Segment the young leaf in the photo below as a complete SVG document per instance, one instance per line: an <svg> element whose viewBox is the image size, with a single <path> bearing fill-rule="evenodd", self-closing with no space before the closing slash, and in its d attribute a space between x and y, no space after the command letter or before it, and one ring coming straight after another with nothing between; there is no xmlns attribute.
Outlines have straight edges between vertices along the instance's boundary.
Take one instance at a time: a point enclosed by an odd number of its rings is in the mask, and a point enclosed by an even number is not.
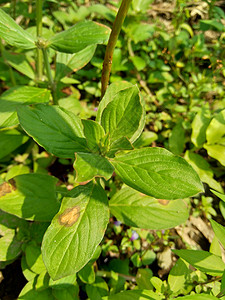
<svg viewBox="0 0 225 300"><path fill-rule="evenodd" d="M192 131L191 140L196 147L201 147L204 143L206 140L206 130L210 122L210 112L208 108L203 107L196 115L191 125L192 129Z"/></svg>
<svg viewBox="0 0 225 300"><path fill-rule="evenodd" d="M224 167L225 165L225 146L223 145L217 144L207 145L209 144L204 144L204 148L207 150L208 154L209 155L213 158L214 158L220 162Z"/></svg>
<svg viewBox="0 0 225 300"><path fill-rule="evenodd" d="M84 134L86 138L88 147L91 151L92 152L96 153L100 153L100 151L102 140L105 135L104 129L103 129L101 125L100 126L97 122L90 120L82 120L82 122L84 130Z"/></svg>
<svg viewBox="0 0 225 300"><path fill-rule="evenodd" d="M82 68L90 61L93 56L96 49L96 45L90 45L82 50L76 53L77 54L59 53L57 54L56 65L56 69L55 80L58 81L62 78L69 74L73 72L75 72Z"/></svg>
<svg viewBox="0 0 225 300"><path fill-rule="evenodd" d="M225 109L224 109L214 118L213 118L208 127L206 133L207 140L208 144L214 144L218 142L225 134Z"/></svg>
<svg viewBox="0 0 225 300"><path fill-rule="evenodd" d="M74 165L73 165L76 171L76 181L78 182L82 182L91 180L95 177L104 177L107 181L111 177L114 170L113 166L110 163L106 158L97 154L89 153L79 153L79 152L75 154L76 159L75 160Z"/></svg>
<svg viewBox="0 0 225 300"><path fill-rule="evenodd" d="M225 229L224 227L213 220L211 219L210 221L214 232L216 236L222 245L225 250Z"/></svg>
<svg viewBox="0 0 225 300"><path fill-rule="evenodd" d="M200 177L201 181L207 183L210 187L215 189L216 190L221 192L223 190L219 182L218 182L213 178L214 174L211 168L209 163L200 155L187 150L185 153L184 157L186 161L190 164Z"/></svg>
<svg viewBox="0 0 225 300"><path fill-rule="evenodd" d="M19 123L16 110L19 106L26 104L27 105L37 103L48 103L49 101L50 95L50 91L46 89L39 88L26 86L17 86L8 90L1 95L0 100L0 128L10 127L19 124Z"/></svg>
<svg viewBox="0 0 225 300"><path fill-rule="evenodd" d="M184 249L186 250L173 250L173 252L193 266L197 269L210 275L215 276L219 276L223 274L225 267L225 265L220 256L215 255L210 253L206 251L196 250L188 250Z"/></svg>
<svg viewBox="0 0 225 300"><path fill-rule="evenodd" d="M9 45L15 46L22 49L33 49L36 47L34 38L24 30L6 13L1 9L0 10L0 37L6 41Z"/></svg>
<svg viewBox="0 0 225 300"><path fill-rule="evenodd" d="M119 91L126 89L133 86L130 82L122 81L118 82L115 82L109 85L109 86L106 91L106 92L99 105L97 113L96 120L99 123L101 123L101 117L104 110L108 104L109 103L114 100L114 98Z"/></svg>
<svg viewBox="0 0 225 300"><path fill-rule="evenodd" d="M141 99L141 96L137 87L133 86L117 93L113 100L114 101L109 102L103 111L101 117L101 124L105 130L105 132L109 132L110 138L111 143L116 141L124 137L128 138L133 143L140 135L143 130L144 124L145 114L143 102Z"/></svg>
<svg viewBox="0 0 225 300"><path fill-rule="evenodd" d="M42 248L43 259L50 275L55 280L78 272L92 257L95 250L102 239L108 223L109 215L108 203L106 195L104 191L101 187L90 182L90 183L84 186L78 186L70 192L70 197L64 197L59 213L54 218L43 239Z"/></svg>
<svg viewBox="0 0 225 300"><path fill-rule="evenodd" d="M48 175L33 173L31 174L25 174L16 176L13 180L12 185L6 182L0 185L0 206L2 210L28 220L46 221L50 221L57 212L59 208L59 203L56 198L55 186L57 179Z"/></svg>
<svg viewBox="0 0 225 300"><path fill-rule="evenodd" d="M169 148L172 153L176 155L180 155L183 151L185 143L185 133L184 129L182 125L182 121L179 121L173 128L171 132L171 134L169 138Z"/></svg>
<svg viewBox="0 0 225 300"><path fill-rule="evenodd" d="M38 143L43 147L49 152L57 156L64 158L74 158L76 152L89 152L84 134L83 133L83 127L81 121L78 117L71 113L57 106L38 105L34 108L25 107L20 107L18 110L18 114L20 123L24 130Z"/></svg>
<svg viewBox="0 0 225 300"><path fill-rule="evenodd" d="M153 148L147 148L134 150L124 154L116 156L111 162L114 166L116 172L126 184L139 191L145 194L156 198L172 200L191 196L203 191L203 187L196 172L192 168L183 158L175 156L165 149L155 147Z"/></svg>
<svg viewBox="0 0 225 300"><path fill-rule="evenodd" d="M188 211L184 202L180 200L170 202L165 205L162 204L157 200L151 197L142 194L128 187L123 188L113 196L109 203L111 213L119 220L128 226L137 227L145 229L165 229L174 227L180 224L185 222L188 217Z"/></svg>
<svg viewBox="0 0 225 300"><path fill-rule="evenodd" d="M14 129L15 130L10 130L0 131L0 159L9 154L17 148L23 144L28 140L28 137L22 134L18 131Z"/></svg>
<svg viewBox="0 0 225 300"><path fill-rule="evenodd" d="M104 25L90 21L83 21L76 24L67 30L59 33L52 37L48 42L50 47L58 51L68 53L75 53L80 51L90 45L100 44L104 43L108 40L110 32L110 28Z"/></svg>

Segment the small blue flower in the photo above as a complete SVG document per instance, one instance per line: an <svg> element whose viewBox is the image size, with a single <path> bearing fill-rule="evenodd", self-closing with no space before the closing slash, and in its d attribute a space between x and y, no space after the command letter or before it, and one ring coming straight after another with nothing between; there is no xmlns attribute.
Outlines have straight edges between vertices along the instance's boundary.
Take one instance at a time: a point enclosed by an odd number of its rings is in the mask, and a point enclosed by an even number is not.
<svg viewBox="0 0 225 300"><path fill-rule="evenodd" d="M115 227L116 226L120 226L121 224L121 222L117 220L117 221L114 222Z"/></svg>
<svg viewBox="0 0 225 300"><path fill-rule="evenodd" d="M132 234L132 235L130 239L132 241L137 240L139 238L139 234L135 231L133 229Z"/></svg>

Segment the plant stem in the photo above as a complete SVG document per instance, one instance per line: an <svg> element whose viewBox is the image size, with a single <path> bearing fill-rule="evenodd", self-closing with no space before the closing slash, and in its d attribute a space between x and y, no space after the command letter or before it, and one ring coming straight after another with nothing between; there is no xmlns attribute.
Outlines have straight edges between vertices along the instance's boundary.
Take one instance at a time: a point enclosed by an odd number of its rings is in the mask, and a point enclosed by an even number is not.
<svg viewBox="0 0 225 300"><path fill-rule="evenodd" d="M53 101L54 104L57 104L56 89L55 83L52 76L50 65L48 58L47 48L46 50L46 48L42 48L43 58L44 56L44 62L46 70L46 72L48 79L50 88L52 93Z"/></svg>
<svg viewBox="0 0 225 300"><path fill-rule="evenodd" d="M36 28L37 38L41 38L42 36L42 10L43 0L36 0ZM36 66L37 72L37 78L39 81L42 80L43 74L43 58L41 49L37 48L37 62Z"/></svg>
<svg viewBox="0 0 225 300"><path fill-rule="evenodd" d="M100 270L99 269L96 273L96 276L105 277L110 277L108 278L112 277L112 275L110 271ZM119 276L122 277L128 281L136 282L136 277L132 276L119 273L115 273Z"/></svg>
<svg viewBox="0 0 225 300"><path fill-rule="evenodd" d="M106 49L104 61L103 63L103 67L101 81L102 86L101 89L101 97L103 97L106 91L108 85L111 69L112 64L113 54L119 34L121 30L123 23L128 11L129 7L130 4L132 0L122 0L122 2L114 22L107 46Z"/></svg>

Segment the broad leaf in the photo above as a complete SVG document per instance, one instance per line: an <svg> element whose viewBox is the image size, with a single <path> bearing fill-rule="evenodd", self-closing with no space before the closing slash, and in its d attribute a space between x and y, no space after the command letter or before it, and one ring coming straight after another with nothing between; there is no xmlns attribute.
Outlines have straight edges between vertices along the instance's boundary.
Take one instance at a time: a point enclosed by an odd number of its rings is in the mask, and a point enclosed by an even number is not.
<svg viewBox="0 0 225 300"><path fill-rule="evenodd" d="M192 123L192 131L191 140L196 147L201 147L204 143L206 140L206 130L210 122L210 114L209 109L207 109L203 107L196 115Z"/></svg>
<svg viewBox="0 0 225 300"><path fill-rule="evenodd" d="M109 293L109 289L107 284L105 281L105 280L100 277L96 277L95 282L91 284L87 284L85 287L86 292L89 298L87 299L94 300L100 300L104 299L101 297L107 296Z"/></svg>
<svg viewBox="0 0 225 300"><path fill-rule="evenodd" d="M58 279L77 272L84 267L92 257L95 250L102 239L108 223L109 215L108 203L106 195L104 191L101 187L90 182L90 183L84 186L78 186L70 192L70 197L64 197L59 213L53 218L52 222L45 235L43 240L42 249L43 259L50 275L54 279Z"/></svg>
<svg viewBox="0 0 225 300"><path fill-rule="evenodd" d="M164 299L164 296L161 297L152 291L150 290L130 290L128 291L124 291L120 293L112 295L102 298L102 300L141 300L160 300Z"/></svg>
<svg viewBox="0 0 225 300"><path fill-rule="evenodd" d="M74 158L75 152L89 152L87 145L86 140L83 133L83 127L80 119L72 113L61 108L57 106L38 105L34 108L22 107L18 109L18 114L20 123L24 130L38 143L43 147L49 152L57 156L65 158Z"/></svg>
<svg viewBox="0 0 225 300"><path fill-rule="evenodd" d="M10 130L0 131L0 159L9 154L17 148L23 144L28 140L28 137L22 134L18 131L14 129L15 130Z"/></svg>
<svg viewBox="0 0 225 300"><path fill-rule="evenodd" d="M129 226L142 228L145 229L165 229L174 227L186 221L188 217L188 211L186 206L184 202L180 200L173 201L168 203L161 204L158 200L148 196L142 194L128 187L123 188L113 196L109 203L111 213L119 220L123 223Z"/></svg>
<svg viewBox="0 0 225 300"><path fill-rule="evenodd" d="M100 155L91 153L81 153L79 152L75 154L76 159L75 160L74 165L73 165L76 171L76 181L78 182L82 182L91 180L95 177L103 177L107 180L110 179L114 170L113 166L110 163L106 158Z"/></svg>
<svg viewBox="0 0 225 300"><path fill-rule="evenodd" d="M225 250L225 230L224 226L223 226L219 224L213 220L211 219L210 221L214 232L216 236L222 245Z"/></svg>
<svg viewBox="0 0 225 300"><path fill-rule="evenodd" d="M97 122L101 123L101 117L104 110L108 104L109 103L111 102L119 91L126 89L134 86L130 83L125 81L121 81L119 82L115 82L109 85L104 96L101 101L98 108L96 119Z"/></svg>
<svg viewBox="0 0 225 300"><path fill-rule="evenodd" d="M34 38L24 30L7 14L1 9L0 10L0 37L4 39L7 43L13 46L15 46L22 49L33 49L36 47Z"/></svg>
<svg viewBox="0 0 225 300"><path fill-rule="evenodd" d="M185 133L184 129L182 125L182 121L179 121L173 128L171 132L171 134L169 138L169 148L172 153L176 155L180 155L183 151L185 143Z"/></svg>
<svg viewBox="0 0 225 300"><path fill-rule="evenodd" d="M171 200L191 196L203 191L203 187L196 172L192 168L183 158L175 156L165 149L155 147L153 148L147 148L134 150L124 154L116 156L117 157L110 162L114 165L116 172L126 184L139 191L147 195L157 198Z"/></svg>
<svg viewBox="0 0 225 300"><path fill-rule="evenodd" d="M200 177L201 181L206 183L212 188L213 188L218 191L222 192L223 190L219 182L218 182L213 178L214 174L211 168L209 163L201 156L200 155L187 150L185 153L184 157L189 164L190 164Z"/></svg>
<svg viewBox="0 0 225 300"><path fill-rule="evenodd" d="M12 184L4 182L0 187L0 207L2 210L28 220L46 221L50 221L57 212L59 208L59 203L56 198L55 186L57 179L48 175L33 173L29 174L19 175L13 178Z"/></svg>
<svg viewBox="0 0 225 300"><path fill-rule="evenodd" d="M204 148L207 150L208 154L208 155L217 160L224 166L225 166L225 147L224 145L216 144L211 145L205 144L204 143Z"/></svg>
<svg viewBox="0 0 225 300"><path fill-rule="evenodd" d="M24 104L29 105L27 104L42 103L47 103L49 102L50 94L49 90L40 88L25 86L18 86L10 89L3 93L0 98L0 128L9 127L19 124L16 109L20 106Z"/></svg>
<svg viewBox="0 0 225 300"><path fill-rule="evenodd" d="M91 45L76 53L77 54L59 53L57 54L56 67L56 71L55 80L58 81L62 78L73 72L75 72L82 68L90 61L93 56L96 49L96 45Z"/></svg>
<svg viewBox="0 0 225 300"><path fill-rule="evenodd" d="M22 242L17 240L15 234L16 233L10 232L0 238L0 250L1 248L0 255L0 261L5 261L12 260L16 258L21 254L21 250Z"/></svg>
<svg viewBox="0 0 225 300"><path fill-rule="evenodd" d="M141 96L137 87L133 86L117 93L114 98L113 101L109 102L103 111L101 117L101 124L107 133L109 132L110 138L111 143L116 141L124 137L128 138L133 143L140 135L143 130L144 124L144 118L145 114L143 102L141 99Z"/></svg>
<svg viewBox="0 0 225 300"><path fill-rule="evenodd" d="M76 24L67 30L59 33L52 37L48 42L50 47L58 51L68 53L75 53L80 51L90 45L99 44L105 43L109 38L110 30L107 26L91 21L83 21Z"/></svg>
<svg viewBox="0 0 225 300"><path fill-rule="evenodd" d="M168 282L170 289L173 293L178 293L180 294L183 288L184 290L185 286L185 283L190 273L189 269L189 265L181 259L178 259L174 266L173 267L170 271L168 278Z"/></svg>
<svg viewBox="0 0 225 300"><path fill-rule="evenodd" d="M209 144L214 144L218 142L225 134L225 109L224 109L214 118L213 118L208 127L206 132L207 142Z"/></svg>
<svg viewBox="0 0 225 300"><path fill-rule="evenodd" d="M25 248L25 256L27 265L31 271L37 274L41 274L41 273L46 271L45 265L44 265L42 257L41 252L40 246L37 245L33 242L31 242L27 244Z"/></svg>
<svg viewBox="0 0 225 300"><path fill-rule="evenodd" d="M86 138L88 147L91 151L92 152L96 153L100 153L101 152L101 148L105 146L103 145L102 144L103 139L105 135L105 134L104 130L101 125L100 126L97 122L90 120L82 120L82 122L84 129L84 134Z"/></svg>
<svg viewBox="0 0 225 300"><path fill-rule="evenodd" d="M206 251L196 250L173 250L173 252L193 266L197 269L210 275L215 276L219 276L223 274L225 267L225 265L220 256L215 255L210 253Z"/></svg>
<svg viewBox="0 0 225 300"><path fill-rule="evenodd" d="M29 63L27 59L25 54L12 54L6 51L3 52L3 57L6 59L8 64L21 73L34 80L35 78L35 74L33 69Z"/></svg>

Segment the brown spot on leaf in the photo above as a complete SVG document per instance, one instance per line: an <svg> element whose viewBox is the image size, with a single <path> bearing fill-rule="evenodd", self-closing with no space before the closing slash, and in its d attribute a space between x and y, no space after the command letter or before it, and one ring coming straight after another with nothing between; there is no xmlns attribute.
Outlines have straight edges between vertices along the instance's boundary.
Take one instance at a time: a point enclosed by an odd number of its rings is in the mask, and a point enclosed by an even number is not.
<svg viewBox="0 0 225 300"><path fill-rule="evenodd" d="M70 227L77 222L78 219L80 215L80 207L78 206L74 206L74 207L66 209L58 218L59 224L64 226L66 227Z"/></svg>
<svg viewBox="0 0 225 300"><path fill-rule="evenodd" d="M169 200L162 199L158 199L158 202L161 204L165 206L168 205L169 201Z"/></svg>
<svg viewBox="0 0 225 300"><path fill-rule="evenodd" d="M14 184L15 182L11 180L10 181L11 184L10 184L6 182L4 182L4 183L0 185L0 197L4 196L9 193L10 193L14 190L16 189Z"/></svg>

